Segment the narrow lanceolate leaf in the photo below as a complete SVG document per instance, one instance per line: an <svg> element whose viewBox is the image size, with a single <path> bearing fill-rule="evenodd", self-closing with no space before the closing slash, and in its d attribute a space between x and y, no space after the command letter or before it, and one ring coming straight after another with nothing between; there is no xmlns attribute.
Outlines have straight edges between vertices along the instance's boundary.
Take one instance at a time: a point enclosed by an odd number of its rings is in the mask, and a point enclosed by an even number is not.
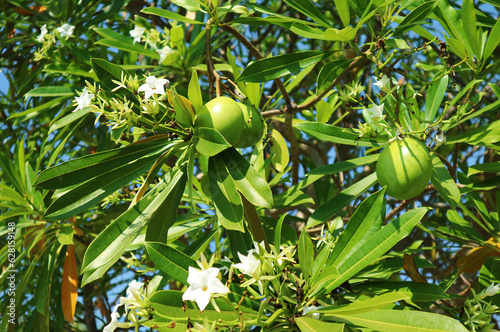
<svg viewBox="0 0 500 332"><path fill-rule="evenodd" d="M39 174L33 185L45 189L60 189L84 182L94 177L123 165L131 162L150 153L161 149L168 144L168 138L166 135L154 140L146 139L137 142L126 147L95 153L65 162L53 167L48 168Z"/></svg>
<svg viewBox="0 0 500 332"><path fill-rule="evenodd" d="M313 3L312 1L308 0L284 0L284 2L298 11L304 14L322 26L328 28L332 26L329 21Z"/></svg>
<svg viewBox="0 0 500 332"><path fill-rule="evenodd" d="M293 126L309 135L318 139L335 143L357 146L378 147L382 147L387 141L387 139L377 138L368 138L362 137L361 139L359 134L355 132L350 128L344 128L328 124L313 122L302 122Z"/></svg>
<svg viewBox="0 0 500 332"><path fill-rule="evenodd" d="M329 62L322 67L318 75L317 82L317 92L320 93L327 89L333 82L349 65L350 61L346 60L335 60Z"/></svg>
<svg viewBox="0 0 500 332"><path fill-rule="evenodd" d="M325 222L327 221L344 208L347 204L355 199L371 187L378 181L375 173L372 174L357 182L334 197L319 207L308 219L306 227L310 228Z"/></svg>
<svg viewBox="0 0 500 332"><path fill-rule="evenodd" d="M364 327L377 331L396 332L404 331L407 332L443 332L447 331L452 332L467 332L468 330L455 319L443 315L425 312L408 310L394 310L380 309L352 315L334 315L334 317L328 317L328 320L332 320Z"/></svg>
<svg viewBox="0 0 500 332"><path fill-rule="evenodd" d="M448 84L448 75L446 75L432 85L429 89L426 101L425 108L425 121L433 121L437 113L441 103L444 97Z"/></svg>
<svg viewBox="0 0 500 332"><path fill-rule="evenodd" d="M431 181L438 191L444 200L454 208L460 200L461 195L459 189L450 174L440 159L435 153L431 153L433 167Z"/></svg>
<svg viewBox="0 0 500 332"><path fill-rule="evenodd" d="M344 330L345 324L325 322L317 319L307 317L306 315L302 317L298 317L294 319L294 320L301 332L315 332L319 331L338 332L343 332Z"/></svg>
<svg viewBox="0 0 500 332"><path fill-rule="evenodd" d="M248 65L237 79L237 81L252 82L266 82L289 74L298 72L302 69L306 68L317 63L331 55L332 52L315 51L303 51L275 56L255 61Z"/></svg>
<svg viewBox="0 0 500 332"><path fill-rule="evenodd" d="M350 253L355 251L360 247L376 232L380 229L383 219L382 213L384 201L385 190L382 189L364 200L356 209L345 229L341 234L328 260L327 265L340 265L342 261L349 257Z"/></svg>
<svg viewBox="0 0 500 332"><path fill-rule="evenodd" d="M150 216L145 241L154 241L164 243L167 241L168 231L173 224L175 223L179 204L186 186L187 178L185 167L182 169L177 171L173 177L170 180L166 188L165 188L159 196L164 198L157 206L154 212Z"/></svg>
<svg viewBox="0 0 500 332"><path fill-rule="evenodd" d="M348 304L342 305L342 304L329 307L324 307L317 310L319 312L328 316L337 314L346 315L356 314L373 310L385 307L385 306L393 304L399 301L405 300L409 300L411 298L406 294L394 291L356 302Z"/></svg>
<svg viewBox="0 0 500 332"><path fill-rule="evenodd" d="M125 75L128 75L128 72L118 65L114 64L103 59L97 58L93 58L91 61L91 65L99 80L102 84L111 89L115 88L117 84L111 81L116 80L121 81L122 73Z"/></svg>
<svg viewBox="0 0 500 332"><path fill-rule="evenodd" d="M120 258L123 253L140 233L148 222L150 217L156 210L166 196L163 192L167 186L165 183L161 182L133 206L122 214L100 233L89 246L84 257L81 270L84 275L81 285L84 285L99 278Z"/></svg>
<svg viewBox="0 0 500 332"><path fill-rule="evenodd" d="M273 196L268 184L266 181L244 157L233 148L224 151L213 158L222 159L224 164L235 183L237 190L243 194L249 202L260 207L271 208L273 204Z"/></svg>
<svg viewBox="0 0 500 332"><path fill-rule="evenodd" d="M182 252L162 243L154 242L146 242L145 246L149 256L158 269L167 275L184 284L187 284L188 272L189 265L198 268L196 261Z"/></svg>
<svg viewBox="0 0 500 332"><path fill-rule="evenodd" d="M275 155L272 158L272 163L275 168L278 172L284 172L289 162L289 156L290 156L289 152L288 147L284 138L278 130L273 129L272 132L273 144L271 147L271 153Z"/></svg>
<svg viewBox="0 0 500 332"><path fill-rule="evenodd" d="M299 261L300 266L302 271L303 277L306 281L306 285L309 283L310 277L312 271L312 267L314 260L314 246L310 237L308 233L304 227L299 238L298 246L297 246Z"/></svg>
<svg viewBox="0 0 500 332"><path fill-rule="evenodd" d="M411 29L415 25L419 24L423 20L429 16L437 5L437 1L429 1L425 2L413 10L407 15L406 15L402 21L395 30L395 34L396 33L404 32Z"/></svg>
<svg viewBox="0 0 500 332"><path fill-rule="evenodd" d="M420 221L430 208L418 208L407 212L400 217L392 221L383 227L369 238L365 243L354 252L338 266L330 266L324 269L315 285L315 293L320 292L327 292L339 286L367 266L373 263L412 231L413 227Z"/></svg>
<svg viewBox="0 0 500 332"><path fill-rule="evenodd" d="M491 55L496 48L500 43L500 20L497 20L490 33L484 49L483 60L484 61L486 61Z"/></svg>
<svg viewBox="0 0 500 332"><path fill-rule="evenodd" d="M43 86L45 87L41 87L30 90L29 92L25 94L25 97L50 97L67 96L71 96L75 95L75 89L71 88L72 87L60 86Z"/></svg>
<svg viewBox="0 0 500 332"><path fill-rule="evenodd" d="M236 189L236 186L232 178L226 169L224 161L220 154L209 158L209 162L208 171L210 192L215 208L217 216L223 227L230 230L236 230L244 232L243 223L243 208L241 199Z"/></svg>
<svg viewBox="0 0 500 332"><path fill-rule="evenodd" d="M203 24L205 23L192 19L190 19L184 16L171 11L155 7L148 7L141 10L142 13L155 15L176 21L180 22L184 22L190 24Z"/></svg>
<svg viewBox="0 0 500 332"><path fill-rule="evenodd" d="M462 21L466 35L465 36L469 43L469 44L474 52L474 54L478 60L481 60L481 54L477 32L476 11L473 0L463 0L462 4L461 13Z"/></svg>
<svg viewBox="0 0 500 332"><path fill-rule="evenodd" d="M75 253L73 244L67 246L66 256L62 278L61 291L62 308L65 320L69 322L69 323L73 323L77 300L78 292L77 278L78 274L77 271Z"/></svg>

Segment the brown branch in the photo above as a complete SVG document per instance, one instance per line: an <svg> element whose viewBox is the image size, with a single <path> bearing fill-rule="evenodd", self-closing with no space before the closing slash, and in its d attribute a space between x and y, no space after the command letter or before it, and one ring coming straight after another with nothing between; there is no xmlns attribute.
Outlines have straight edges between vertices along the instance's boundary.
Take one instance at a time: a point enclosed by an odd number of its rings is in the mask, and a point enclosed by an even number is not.
<svg viewBox="0 0 500 332"><path fill-rule="evenodd" d="M214 91L214 78L213 73L215 72L215 68L212 61L211 46L211 28L210 19L207 23L207 24L205 32L206 38L206 55L207 73L209 84L209 99L213 99L215 94Z"/></svg>

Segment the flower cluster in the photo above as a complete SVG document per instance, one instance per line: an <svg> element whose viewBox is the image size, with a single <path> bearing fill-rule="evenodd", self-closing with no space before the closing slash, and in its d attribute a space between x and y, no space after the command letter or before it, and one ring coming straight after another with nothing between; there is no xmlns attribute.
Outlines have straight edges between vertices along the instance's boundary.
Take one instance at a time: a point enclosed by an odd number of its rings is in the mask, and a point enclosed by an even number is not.
<svg viewBox="0 0 500 332"><path fill-rule="evenodd" d="M473 297L466 300L464 307L464 314L462 318L463 324L468 327L472 331L493 331L494 325L491 325L492 315L500 313L500 308L497 306L485 301L485 297L490 297L496 295L500 289L500 284L495 285L493 282L491 285L478 294L471 287L471 290Z"/></svg>
<svg viewBox="0 0 500 332"><path fill-rule="evenodd" d="M35 62L45 58L49 57L48 53L52 45L56 43L57 41L56 37L66 40L73 36L75 26L68 23L66 23L61 26L54 29L49 33L49 29L45 23L40 29L40 33L35 39L41 46L35 53Z"/></svg>
<svg viewBox="0 0 500 332"><path fill-rule="evenodd" d="M139 322L138 316L147 316L148 301L144 289L144 283L133 280L129 285L126 291L126 297L120 297L119 302L115 307L111 315L112 320L108 325L104 327L103 332L113 332L117 328L130 328L139 326L138 320ZM123 316L128 318L129 322L119 322L120 315L118 312L118 308L124 305L125 312Z"/></svg>

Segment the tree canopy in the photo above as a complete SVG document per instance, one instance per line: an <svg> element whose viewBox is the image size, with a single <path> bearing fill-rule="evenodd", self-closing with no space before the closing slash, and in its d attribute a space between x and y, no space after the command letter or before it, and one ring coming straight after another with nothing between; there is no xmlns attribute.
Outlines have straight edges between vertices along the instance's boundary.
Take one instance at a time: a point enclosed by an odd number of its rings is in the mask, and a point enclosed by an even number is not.
<svg viewBox="0 0 500 332"><path fill-rule="evenodd" d="M271 0L178 0L6 1L0 16L1 67L9 85L0 92L0 265L1 331L302 331L493 331L497 326L500 301L499 144L500 1L496 0L363 0L357 1Z"/></svg>

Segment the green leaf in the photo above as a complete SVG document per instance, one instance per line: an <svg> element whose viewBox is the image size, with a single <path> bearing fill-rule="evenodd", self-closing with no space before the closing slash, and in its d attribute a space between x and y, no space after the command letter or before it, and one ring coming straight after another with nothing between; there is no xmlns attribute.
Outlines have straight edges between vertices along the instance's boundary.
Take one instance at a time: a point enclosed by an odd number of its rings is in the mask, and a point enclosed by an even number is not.
<svg viewBox="0 0 500 332"><path fill-rule="evenodd" d="M465 31L462 23L455 9L453 8L448 0L437 0L438 6L435 8L434 13L438 19L438 20L452 38L457 40L463 45L469 55L474 53L467 41L465 36Z"/></svg>
<svg viewBox="0 0 500 332"><path fill-rule="evenodd" d="M338 332L343 332L345 326L344 324L332 323L326 322L305 316L300 317L296 317L294 320L301 332L315 332L319 331Z"/></svg>
<svg viewBox="0 0 500 332"><path fill-rule="evenodd" d="M317 93L320 93L327 89L338 76L345 70L346 70L350 63L350 61L346 60L335 60L329 62L322 67L318 75L317 82Z"/></svg>
<svg viewBox="0 0 500 332"><path fill-rule="evenodd" d="M122 148L109 150L88 155L62 163L56 166L50 167L39 174L33 185L45 189L58 189L67 187L84 182L101 174L107 172L134 161L151 153L162 150L165 145L171 146L180 141L173 141L169 144L168 138L165 134L153 140L149 139L140 140L135 143Z"/></svg>
<svg viewBox="0 0 500 332"><path fill-rule="evenodd" d="M411 29L415 25L419 25L422 23L421 21L428 17L433 11L437 4L437 2L433 0L431 1L425 2L413 10L407 15L404 18L399 25L395 28L394 34L398 34L403 33Z"/></svg>
<svg viewBox="0 0 500 332"><path fill-rule="evenodd" d="M403 331L408 332L442 332L446 331L453 332L467 332L467 329L455 319L439 314L418 311L404 310L389 310L379 309L358 314L348 315L335 315L334 320L339 322L343 322L357 326L366 327L373 330L389 332L399 332Z"/></svg>
<svg viewBox="0 0 500 332"><path fill-rule="evenodd" d="M198 127L195 131L193 138L193 143L197 151L204 156L211 157L232 146L225 140L225 139L217 130L213 128L203 127Z"/></svg>
<svg viewBox="0 0 500 332"><path fill-rule="evenodd" d="M367 312L382 308L395 303L399 301L405 300L409 300L411 298L406 294L394 291L395 292L390 292L357 302L346 304L342 304L333 306L325 307L315 310L324 315L322 319L328 320L328 316L347 315L357 314Z"/></svg>
<svg viewBox="0 0 500 332"><path fill-rule="evenodd" d="M383 227L374 234L360 247L338 266L329 266L323 270L315 284L315 293L319 292L327 292L339 286L367 266L371 264L389 250L412 231L414 226L420 221L430 208L423 207L411 210L407 212L400 217L392 221Z"/></svg>
<svg viewBox="0 0 500 332"><path fill-rule="evenodd" d="M459 189L453 179L444 165L440 159L435 153L431 152L431 156L433 164L433 168L432 173L431 182L436 188L445 201L450 204L454 209L459 202L461 195Z"/></svg>
<svg viewBox="0 0 500 332"><path fill-rule="evenodd" d="M370 188L378 181L375 173L372 173L349 187L322 205L317 208L307 221L306 227L310 228L323 223L327 221L344 208L348 204Z"/></svg>
<svg viewBox="0 0 500 332"><path fill-rule="evenodd" d="M467 177L471 177L470 176L481 172L494 173L500 172L500 161L488 163L473 165L469 166L468 170Z"/></svg>
<svg viewBox="0 0 500 332"><path fill-rule="evenodd" d="M173 174L166 189L162 191L161 195L165 195L163 201L158 204L156 209L149 217L149 221L145 240L149 241L165 243L167 241L168 231L175 222L176 221L177 211L186 185L187 179L186 169L184 167Z"/></svg>
<svg viewBox="0 0 500 332"><path fill-rule="evenodd" d="M235 184L238 191L242 193L247 200L254 205L267 208L271 208L273 204L273 195L267 182L243 156L235 149L231 148L224 151L212 158L216 158L222 161L221 164L225 165Z"/></svg>
<svg viewBox="0 0 500 332"><path fill-rule="evenodd" d="M350 26L347 27L341 30L334 28L330 28L326 30L325 35L326 39L332 41L340 41L347 42L352 40L356 37L357 29L354 28Z"/></svg>
<svg viewBox="0 0 500 332"><path fill-rule="evenodd" d="M134 240L142 231L148 222L150 217L156 210L158 206L164 199L168 191L165 192L166 184L161 182L133 206L118 217L101 232L91 243L87 249L84 256L81 270L84 275L82 279L82 286L91 282L101 277L114 264L128 248Z"/></svg>
<svg viewBox="0 0 500 332"><path fill-rule="evenodd" d="M429 88L425 106L425 121L434 121L439 108L442 101L444 97L448 84L448 75L446 75L437 81Z"/></svg>
<svg viewBox="0 0 500 332"><path fill-rule="evenodd" d="M43 315L47 314L46 309L48 312L48 305L50 302L51 292L50 294L51 283L53 272L55 268L55 263L57 259L57 254L60 249L61 245L58 243L54 242L48 251L47 255L43 255L43 262L39 272L39 278L36 284L35 295L36 308L39 313Z"/></svg>
<svg viewBox="0 0 500 332"><path fill-rule="evenodd" d="M25 97L48 97L69 96L74 96L75 94L75 89L71 87L61 86L44 86L46 87L41 87L30 90L29 92L25 94Z"/></svg>
<svg viewBox="0 0 500 332"><path fill-rule="evenodd" d="M326 39L325 31L318 28L312 27L304 22L300 21L295 21L290 28L290 31L302 37L311 39L326 40L327 38Z"/></svg>
<svg viewBox="0 0 500 332"><path fill-rule="evenodd" d="M472 129L470 129L463 133L457 136L453 136L447 137L447 144L458 143L465 143L469 145L483 145L495 149L499 149L499 147L494 144L500 141L500 119L492 123Z"/></svg>
<svg viewBox="0 0 500 332"><path fill-rule="evenodd" d="M338 15L339 15L344 26L345 27L349 26L350 22L349 0L334 0L336 9L337 9Z"/></svg>
<svg viewBox="0 0 500 332"><path fill-rule="evenodd" d="M463 0L462 5L461 11L462 21L465 32L465 36L469 43L469 44L474 52L474 54L478 59L478 61L481 61L481 54L479 42L477 34L477 30L476 11L473 0Z"/></svg>
<svg viewBox="0 0 500 332"><path fill-rule="evenodd" d="M227 170L223 159L220 154L209 158L209 165L208 172L210 187L210 191L211 197L215 206L216 213L219 220L224 228L237 231L244 232L243 223L243 208L241 198L237 192L235 183Z"/></svg>
<svg viewBox="0 0 500 332"><path fill-rule="evenodd" d="M273 140L273 144L271 147L271 154L274 154L272 158L272 163L275 168L279 173L284 172L289 162L289 154L288 147L285 140L279 131L273 129L271 133Z"/></svg>
<svg viewBox="0 0 500 332"><path fill-rule="evenodd" d="M75 112L70 113L53 123L50 127L49 133L50 133L58 129L62 128L92 112L90 107L86 107L84 108L79 110Z"/></svg>
<svg viewBox="0 0 500 332"><path fill-rule="evenodd" d="M328 124L313 122L302 122L293 126L311 136L323 141L327 141L339 144L358 146L381 147L387 142L387 139L377 138L370 138L368 139L364 137L360 139L359 134L355 132L350 128L344 128Z"/></svg>
<svg viewBox="0 0 500 332"><path fill-rule="evenodd" d="M327 18L323 15L317 7L309 0L284 0L284 2L301 13L302 13L324 27L328 28L332 26L331 25Z"/></svg>
<svg viewBox="0 0 500 332"><path fill-rule="evenodd" d="M61 228L59 230L57 234L57 241L63 245L72 245L73 243L73 225L71 224L63 224Z"/></svg>
<svg viewBox="0 0 500 332"><path fill-rule="evenodd" d="M302 277L306 280L306 284L309 284L311 274L312 270L312 266L314 261L314 246L310 237L306 229L303 228L299 238L298 246L297 247L299 262L302 272Z"/></svg>
<svg viewBox="0 0 500 332"><path fill-rule="evenodd" d="M156 52L150 50L141 45L137 44L132 44L130 40L130 42L124 42L114 39L105 38L105 39L98 40L95 44L102 45L122 50L128 52L140 54L147 56L153 59L160 59L160 55Z"/></svg>
<svg viewBox="0 0 500 332"><path fill-rule="evenodd" d="M356 289L377 294L394 291L408 295L409 299L413 302L433 302L445 299L449 299L450 297L439 285L433 284L409 281L398 281L393 280L389 281L378 281L368 282L356 285Z"/></svg>
<svg viewBox="0 0 500 332"><path fill-rule="evenodd" d="M188 97L193 106L195 110L196 111L202 107L203 106L203 102L201 90L199 83L197 72L198 71L194 69L193 71L192 69L192 75L189 83L188 90Z"/></svg>
<svg viewBox="0 0 500 332"><path fill-rule="evenodd" d="M331 55L333 52L326 52L316 50L312 51L300 51L271 57L255 61L248 65L237 79L237 81L254 82L265 82L293 73L299 72L299 71L317 63Z"/></svg>
<svg viewBox="0 0 500 332"><path fill-rule="evenodd" d="M196 261L182 252L162 243L154 242L146 242L145 245L147 252L149 256L157 268L165 274L182 283L187 285L188 273L188 269L190 266L198 268Z"/></svg>
<svg viewBox="0 0 500 332"><path fill-rule="evenodd" d="M379 230L384 219L382 213L386 209L383 209L385 189L383 189L367 197L356 209L336 243L334 248L330 255L327 265L333 265L338 266L354 252L360 248L373 234Z"/></svg>
<svg viewBox="0 0 500 332"><path fill-rule="evenodd" d="M150 14L166 18L172 20L180 22L184 22L190 24L203 24L205 23L192 19L190 19L184 16L171 11L155 7L148 7L143 9L142 8L141 12L146 14Z"/></svg>
<svg viewBox="0 0 500 332"><path fill-rule="evenodd" d="M111 80L121 81L122 74L129 75L128 72L121 67L115 64L109 62L103 59L96 58L91 59L91 64L92 68L96 74L100 82L110 90L116 87L118 85Z"/></svg>
<svg viewBox="0 0 500 332"><path fill-rule="evenodd" d="M495 24L490 32L489 36L484 49L483 61L486 61L491 55L499 44L500 42L500 20L497 20Z"/></svg>

